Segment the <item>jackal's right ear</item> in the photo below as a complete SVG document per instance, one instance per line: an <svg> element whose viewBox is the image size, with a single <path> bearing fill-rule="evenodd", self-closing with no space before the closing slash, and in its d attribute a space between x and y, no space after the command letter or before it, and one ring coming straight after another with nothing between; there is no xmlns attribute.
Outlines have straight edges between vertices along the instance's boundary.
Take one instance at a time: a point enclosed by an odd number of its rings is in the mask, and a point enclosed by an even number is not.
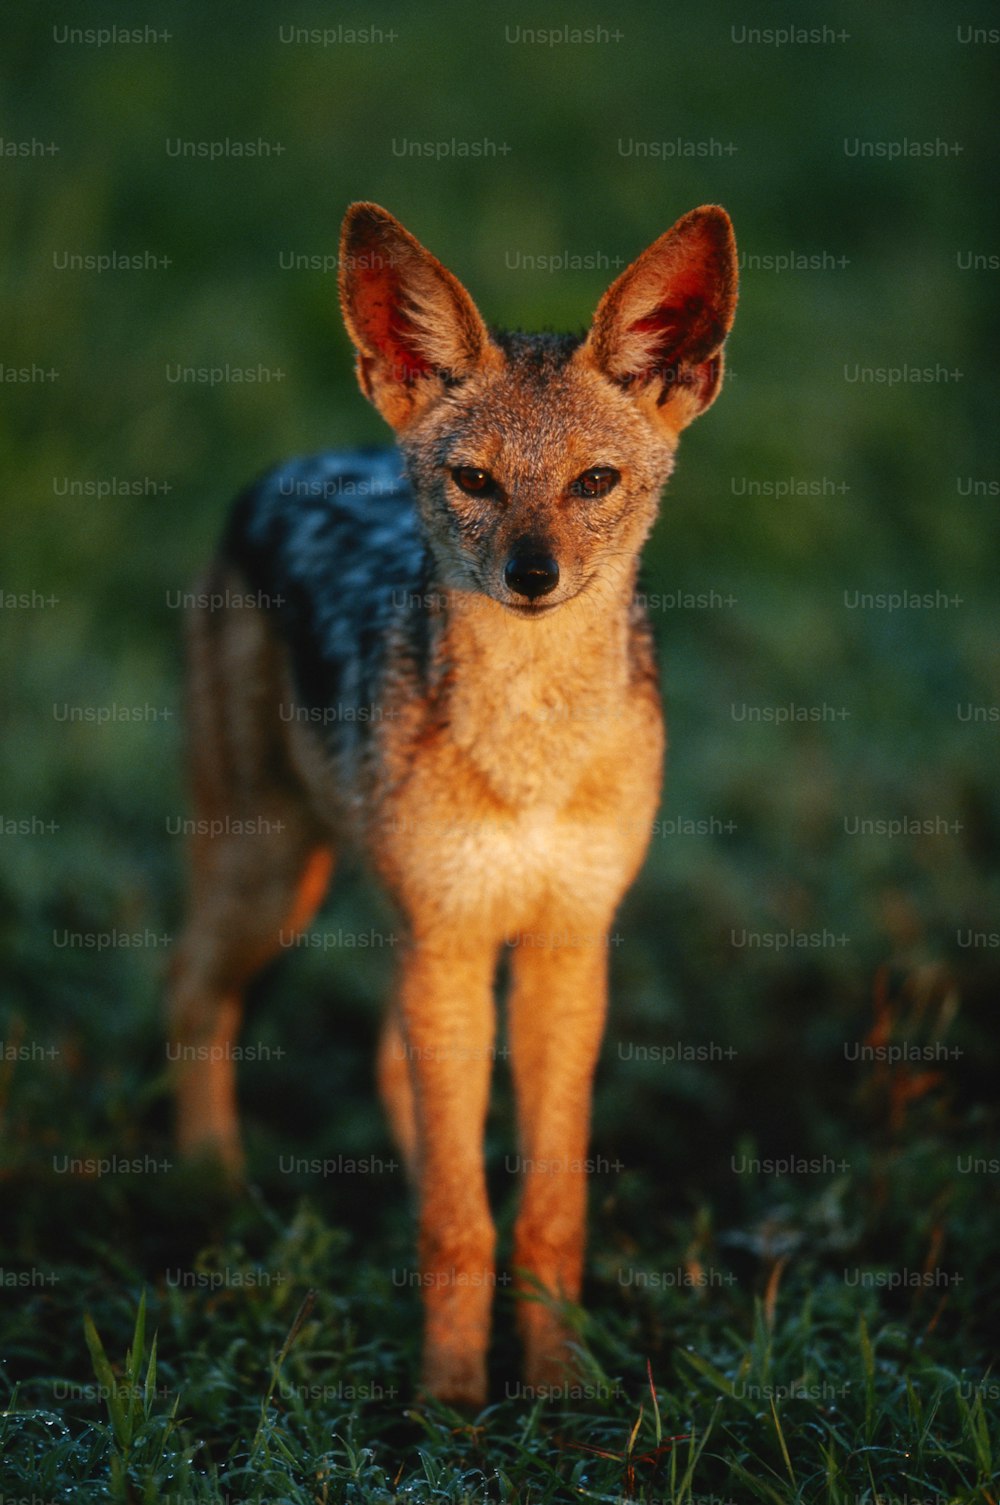
<svg viewBox="0 0 1000 1505"><path fill-rule="evenodd" d="M357 352L357 375L362 389L394 429L403 429L451 386L461 382L496 351L473 301L457 279L387 212L376 204L361 202L350 205L343 223L339 263L340 301L345 324Z"/></svg>
<svg viewBox="0 0 1000 1505"><path fill-rule="evenodd" d="M653 420L675 433L708 407L720 389L723 370L723 345L732 324L737 298L738 266L731 222L724 209L710 204L690 212L643 252L608 289L598 307L580 357L641 400Z"/></svg>

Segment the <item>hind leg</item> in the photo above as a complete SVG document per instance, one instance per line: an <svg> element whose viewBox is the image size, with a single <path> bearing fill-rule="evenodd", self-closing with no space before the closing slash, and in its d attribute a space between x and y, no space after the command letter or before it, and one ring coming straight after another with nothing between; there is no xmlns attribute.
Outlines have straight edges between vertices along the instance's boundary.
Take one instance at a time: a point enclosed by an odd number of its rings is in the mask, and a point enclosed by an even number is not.
<svg viewBox="0 0 1000 1505"><path fill-rule="evenodd" d="M324 894L333 864L331 851L310 841L311 835L287 813L275 820L286 829L275 834L215 838L202 843L195 856L191 916L180 945L171 991L169 1056L175 1063L178 1142L184 1155L205 1155L221 1162L231 1172L239 1171L242 1161L237 1114L233 1049L241 1022L243 989L258 970L309 923Z"/></svg>
<svg viewBox="0 0 1000 1505"><path fill-rule="evenodd" d="M309 923L324 894L333 866L329 834L313 815L294 770L278 709L284 688L283 652L266 615L250 607L234 606L225 610L197 612L190 621L188 720L190 771L195 820L190 852L189 916L173 969L169 1004L170 1058L175 1064L179 1143L186 1153L205 1152L235 1171L241 1159L236 1109L233 1047L240 1024L243 989L259 969ZM246 589L237 572L217 563L205 584L223 600Z"/></svg>
<svg viewBox="0 0 1000 1505"><path fill-rule="evenodd" d="M394 1140L402 1155L407 1173L412 1181L416 1173L416 1140L417 1136L413 1085L410 1064L410 1052L404 1033L398 1004L392 1004L385 1015L380 1036L377 1061L377 1075L380 1094L388 1117Z"/></svg>

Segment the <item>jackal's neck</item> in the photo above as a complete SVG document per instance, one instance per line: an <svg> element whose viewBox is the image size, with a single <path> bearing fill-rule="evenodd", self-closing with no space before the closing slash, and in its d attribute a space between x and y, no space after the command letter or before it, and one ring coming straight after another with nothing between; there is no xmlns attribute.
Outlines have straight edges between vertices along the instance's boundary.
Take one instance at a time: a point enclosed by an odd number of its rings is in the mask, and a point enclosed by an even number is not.
<svg viewBox="0 0 1000 1505"><path fill-rule="evenodd" d="M615 587L595 588L537 618L523 618L481 594L447 593L434 655L450 736L473 757L497 791L519 800L573 777L573 771L619 719L633 672L632 576Z"/></svg>

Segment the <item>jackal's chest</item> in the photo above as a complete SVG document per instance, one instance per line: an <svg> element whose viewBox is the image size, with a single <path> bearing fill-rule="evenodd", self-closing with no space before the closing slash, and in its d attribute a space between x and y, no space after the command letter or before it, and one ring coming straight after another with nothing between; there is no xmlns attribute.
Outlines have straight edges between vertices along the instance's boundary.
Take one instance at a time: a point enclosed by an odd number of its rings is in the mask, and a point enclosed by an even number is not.
<svg viewBox="0 0 1000 1505"><path fill-rule="evenodd" d="M448 724L414 748L404 774L387 787L372 816L368 839L378 867L409 910L422 906L441 914L482 918L505 930L532 922L532 915L558 894L580 909L597 912L614 906L642 861L659 796L663 743L658 707L645 700L619 701L615 715L568 716L555 702L547 709L521 707L492 727L480 717L481 735L465 740Z"/></svg>

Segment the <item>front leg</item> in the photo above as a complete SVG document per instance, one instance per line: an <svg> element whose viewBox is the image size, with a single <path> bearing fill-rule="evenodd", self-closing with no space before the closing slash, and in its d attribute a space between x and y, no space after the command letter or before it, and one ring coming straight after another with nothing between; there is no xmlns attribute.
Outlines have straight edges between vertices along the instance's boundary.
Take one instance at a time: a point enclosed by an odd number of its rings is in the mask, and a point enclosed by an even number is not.
<svg viewBox="0 0 1000 1505"><path fill-rule="evenodd" d="M416 1139L415 1167L419 1204L419 1265L425 1312L422 1386L431 1395L453 1404L480 1407L486 1400L486 1362L493 1288L495 1232L488 1205L483 1158L483 1136L493 1055L494 1011L492 988L496 945L434 937L413 943L404 959L399 1018L412 1081Z"/></svg>
<svg viewBox="0 0 1000 1505"><path fill-rule="evenodd" d="M544 931L526 933L513 956L513 985L509 1007L509 1023L524 1178L521 1206L515 1229L515 1265L529 1275L520 1288L530 1293L533 1279L556 1299L578 1300L582 1281L586 1218L586 1170L592 1081L604 1027L607 996L607 931L584 930L579 914L556 921L549 915ZM525 1379L531 1387L565 1384L573 1356L567 1346L574 1336L549 1304L525 1299L519 1303L518 1319L525 1350Z"/></svg>

